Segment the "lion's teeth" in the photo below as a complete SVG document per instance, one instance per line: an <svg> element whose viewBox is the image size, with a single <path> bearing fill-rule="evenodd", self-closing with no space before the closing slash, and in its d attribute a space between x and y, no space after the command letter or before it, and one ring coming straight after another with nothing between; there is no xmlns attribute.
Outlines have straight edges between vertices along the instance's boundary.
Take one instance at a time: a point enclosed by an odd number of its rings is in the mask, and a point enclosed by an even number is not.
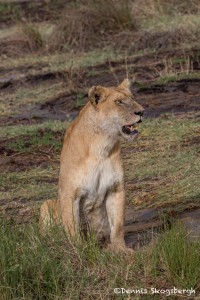
<svg viewBox="0 0 200 300"><path fill-rule="evenodd" d="M133 126L131 126L131 132L133 130Z"/></svg>

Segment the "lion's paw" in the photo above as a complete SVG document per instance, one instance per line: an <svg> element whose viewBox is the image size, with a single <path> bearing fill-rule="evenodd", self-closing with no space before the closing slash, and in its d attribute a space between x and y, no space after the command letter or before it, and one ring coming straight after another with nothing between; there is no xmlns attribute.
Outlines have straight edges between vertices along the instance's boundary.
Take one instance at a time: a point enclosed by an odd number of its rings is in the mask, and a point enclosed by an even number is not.
<svg viewBox="0 0 200 300"><path fill-rule="evenodd" d="M135 251L131 248L129 248L124 245L108 244L107 248L110 252L111 251L115 253L119 253L124 254L134 255Z"/></svg>

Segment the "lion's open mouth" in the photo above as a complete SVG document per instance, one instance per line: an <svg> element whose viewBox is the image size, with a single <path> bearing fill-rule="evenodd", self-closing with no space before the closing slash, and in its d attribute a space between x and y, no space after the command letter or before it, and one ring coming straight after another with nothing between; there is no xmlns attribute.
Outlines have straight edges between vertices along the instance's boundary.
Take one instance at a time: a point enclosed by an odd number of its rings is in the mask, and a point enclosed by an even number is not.
<svg viewBox="0 0 200 300"><path fill-rule="evenodd" d="M132 135L137 136L139 133L137 128L135 124L130 124L132 125L126 125L122 126L122 132L127 135L131 135L132 137Z"/></svg>

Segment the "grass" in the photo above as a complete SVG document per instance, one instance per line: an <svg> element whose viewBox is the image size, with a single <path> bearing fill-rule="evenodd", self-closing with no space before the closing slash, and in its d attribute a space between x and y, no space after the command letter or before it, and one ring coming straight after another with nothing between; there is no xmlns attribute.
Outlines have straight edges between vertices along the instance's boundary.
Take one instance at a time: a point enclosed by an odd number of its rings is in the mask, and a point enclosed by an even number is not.
<svg viewBox="0 0 200 300"><path fill-rule="evenodd" d="M77 108L82 107L84 104L84 98L83 100L84 96L82 93L78 93L77 96L76 100L76 104L75 104Z"/></svg>
<svg viewBox="0 0 200 300"><path fill-rule="evenodd" d="M28 40L28 44L31 51L35 50L39 50L43 48L44 46L44 41L42 36L39 30L35 27L33 23L27 23L22 25L22 31L25 36Z"/></svg>
<svg viewBox="0 0 200 300"><path fill-rule="evenodd" d="M115 299L114 288L119 287L123 287L126 289L146 289L149 295L151 293L152 287L169 289L174 286L180 289L196 289L196 294L198 293L199 281L200 277L198 266L200 262L200 244L192 242L188 240L186 231L181 226L174 225L171 230L167 230L156 242L136 252L134 257L130 256L116 255L109 252L105 249L100 249L94 238L90 237L87 241L83 240L76 242L68 239L65 233L57 228L52 229L47 236L42 236L36 223L20 227L15 224L1 219L0 234L1 241L0 248L0 293L4 299L32 299L36 300L43 299L87 299ZM161 296L151 295L151 299L166 299ZM118 299L122 299L124 295L119 293Z"/></svg>
<svg viewBox="0 0 200 300"><path fill-rule="evenodd" d="M38 73L38 67L39 69L39 74L47 72L57 72L62 70L66 70L72 67L79 69L86 67L93 66L103 63L106 61L122 58L124 58L124 54L121 54L114 50L110 47L105 47L104 51L96 49L90 51L86 53L80 53L76 54L70 53L56 53L51 55L45 54L37 55L39 54L30 54L23 57L13 58L11 57L6 60L2 59L1 64L1 70L5 70L14 68L17 69L23 68L24 69L30 69L28 74L33 75Z"/></svg>
<svg viewBox="0 0 200 300"><path fill-rule="evenodd" d="M165 48L179 45L186 42L190 43L198 42L200 33L199 28L200 19L199 14L200 8L198 3L193 2L182 5L177 0L173 5L169 3L166 5L165 1L147 0L130 2L132 1L112 1L114 0L96 2L88 0L83 4L76 5L75 7L70 4L65 7L69 15L64 11L55 27L49 47L54 50L63 50L69 52L73 49L73 51L86 51L110 44L110 39L112 38L113 47L118 49L123 48L123 44L126 44L126 48L137 51L143 49L152 49L158 44Z"/></svg>
<svg viewBox="0 0 200 300"><path fill-rule="evenodd" d="M93 240L81 243L75 246L66 236L63 232L51 234L49 237L41 237L36 224L20 230L16 227L11 231L9 225L1 226L2 230L1 237L5 236L1 248L2 259L1 262L2 277L1 286L1 293L7 299L11 298L34 299L61 299L66 296L69 299L77 299L82 298L93 299L93 295L108 295L110 291L104 289L105 276L110 280L115 270L106 275L106 267L114 261L119 261L123 258L112 256L105 251L101 251ZM116 271L121 272L127 266L122 266ZM108 285L111 286L116 279L116 275ZM10 254L13 259L8 260ZM5 255L7 251L8 256Z"/></svg>
<svg viewBox="0 0 200 300"><path fill-rule="evenodd" d="M52 83L50 86L48 85L45 86L45 83L39 84L37 86L33 87L29 86L29 85L25 87L24 86L17 88L16 92L14 93L7 93L0 95L0 102L1 100L0 109L0 115L5 116L6 114L6 116L10 115L10 116L14 115L26 107L28 111L30 111L38 104L42 104L50 100L51 99L59 97L60 93L66 92L66 83L60 82L56 83ZM15 103L14 107L13 103Z"/></svg>
<svg viewBox="0 0 200 300"><path fill-rule="evenodd" d="M21 137L18 141L14 140L9 142L8 148L12 150L12 149L22 153L24 152L28 153L29 152L33 153L36 149L42 147L40 146L45 147L53 149L53 151L58 150L62 147L61 142L60 134L64 135L64 132L55 132L57 131L52 132L47 130L42 130L44 131L38 131L32 134L33 135L29 134L27 139L27 137Z"/></svg>
<svg viewBox="0 0 200 300"><path fill-rule="evenodd" d="M59 162L53 164L49 159L49 164L51 163L50 167L46 166L44 169L44 167L36 166L32 169L30 168L24 171L18 172L11 172L6 176L2 174L0 177L0 196L3 202L12 206L12 203L16 203L17 200L20 199L19 203L23 203L27 204L32 207L36 206L37 207L40 202L44 199L51 197L57 197L57 183L56 179L58 179L58 170ZM9 191L8 188L8 182L10 182L9 187ZM52 183L52 179L56 180ZM23 185L20 183L23 182Z"/></svg>
<svg viewBox="0 0 200 300"><path fill-rule="evenodd" d="M53 132L56 131L64 131L67 126L70 125L66 122L56 121L47 121L41 124L32 124L24 126L25 125L21 125L15 126L17 125L9 126L4 126L0 127L0 138L2 139L14 137L18 137L23 138L24 135L37 135L37 132L41 130L49 130Z"/></svg>
<svg viewBox="0 0 200 300"><path fill-rule="evenodd" d="M106 37L110 37L114 33L118 33L124 30L136 30L137 24L135 19L131 12L130 6L127 0L122 2L113 0L93 1L89 0L83 4L80 4L75 7L70 4L66 6L66 10L64 10L53 33L48 47L52 50L65 50L70 51L71 49L80 51L81 50L95 49L94 44L99 44L99 41L105 40Z"/></svg>
<svg viewBox="0 0 200 300"><path fill-rule="evenodd" d="M141 138L138 143L124 146L125 158L125 172L128 183L127 188L127 196L132 205L139 207L164 207L172 205L182 206L187 205L199 205L200 195L200 191L198 182L199 174L199 147L198 138L200 129L198 122L192 119L180 119L169 115L169 119L164 119L146 120L141 129ZM132 149L131 153L128 149Z"/></svg>
<svg viewBox="0 0 200 300"><path fill-rule="evenodd" d="M47 22L43 23L35 11L40 8L33 4L33 9L30 4L27 7L28 17L17 17L22 20L21 32L24 36L21 42L25 39L29 46L29 53L25 59L23 50L13 52L21 52L21 61L25 62L27 58L30 63L30 59L34 54L36 57L46 55L51 57L49 50L55 56L57 56L57 51L61 51L67 53L67 55L73 54L88 53L88 57L91 51L95 51L102 53L102 49L110 48L112 52L117 52L121 54L124 50L133 53L138 53L138 51L150 51L160 47L164 49L173 47L181 47L181 45L199 45L199 41L200 33L199 29L200 19L200 11L199 4L194 1L189 1L183 5L177 0L172 4L171 2L166 4L165 1L150 0L134 1L95 1L88 0L83 3L74 3L70 2L63 7L63 3L56 8L54 1L49 1L46 5L41 4L41 9L48 15ZM12 4L1 4L0 12L6 19L17 20L14 11L14 6L20 11L19 6ZM32 19L32 15L30 11L36 16L36 20ZM12 51L8 51L8 56L13 56ZM13 38L15 41L15 35L13 32ZM37 18L41 22L36 22ZM4 39L6 38L6 34L4 34Z"/></svg>
<svg viewBox="0 0 200 300"><path fill-rule="evenodd" d="M0 18L5 21L9 21L10 20L10 16L12 16L12 19L17 20L18 20L22 17L21 15L20 8L18 6L14 5L11 3L0 3Z"/></svg>
<svg viewBox="0 0 200 300"><path fill-rule="evenodd" d="M138 85L140 92L149 90L149 91L158 86L164 86L171 83L180 81L185 80L191 80L200 79L200 75L199 72L195 71L191 72L180 73L176 71L176 72L169 73L164 75L165 74L161 74L161 76L160 76L152 82L146 83L148 82L137 81L136 84Z"/></svg>
<svg viewBox="0 0 200 300"><path fill-rule="evenodd" d="M162 262L168 274L168 279L176 285L178 286L181 285L187 288L193 287L199 284L200 276L200 270L198 266L200 266L200 257L199 248L200 244L191 243L187 238L187 233L180 223L175 226L173 226L171 230L163 235L160 242L159 248L161 257L162 257Z"/></svg>

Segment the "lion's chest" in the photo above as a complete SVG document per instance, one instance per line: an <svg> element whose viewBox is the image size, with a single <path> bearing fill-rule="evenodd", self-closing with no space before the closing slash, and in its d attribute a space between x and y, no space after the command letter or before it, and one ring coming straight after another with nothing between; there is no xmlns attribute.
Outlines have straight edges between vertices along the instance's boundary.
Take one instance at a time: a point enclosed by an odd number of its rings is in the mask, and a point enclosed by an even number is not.
<svg viewBox="0 0 200 300"><path fill-rule="evenodd" d="M103 161L99 160L90 160L87 165L82 182L82 190L85 197L85 209L90 210L96 207L101 206L105 199L106 195L108 191L113 189L122 179L123 175L122 171L118 168L116 164L109 159Z"/></svg>

